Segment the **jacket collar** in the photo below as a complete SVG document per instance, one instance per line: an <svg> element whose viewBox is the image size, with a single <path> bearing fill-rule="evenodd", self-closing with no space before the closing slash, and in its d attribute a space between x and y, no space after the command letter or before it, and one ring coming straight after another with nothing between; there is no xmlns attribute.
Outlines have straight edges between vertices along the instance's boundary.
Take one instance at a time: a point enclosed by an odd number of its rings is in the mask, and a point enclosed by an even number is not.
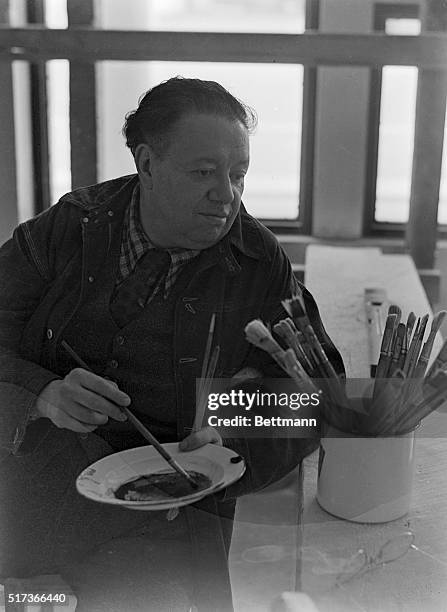
<svg viewBox="0 0 447 612"><path fill-rule="evenodd" d="M80 209L82 218L86 217L90 220L89 227L95 229L111 222L121 222L125 210L130 201L133 190L138 181L138 174L133 174L90 186L80 188L62 197L61 201L73 204ZM261 228L266 229L254 218L248 214L243 204L241 204L240 212L236 217L230 230L226 236L214 246L207 250L210 256L224 266L230 274L238 272L240 268L234 253L233 246L244 255L259 260L270 259L263 237Z"/></svg>

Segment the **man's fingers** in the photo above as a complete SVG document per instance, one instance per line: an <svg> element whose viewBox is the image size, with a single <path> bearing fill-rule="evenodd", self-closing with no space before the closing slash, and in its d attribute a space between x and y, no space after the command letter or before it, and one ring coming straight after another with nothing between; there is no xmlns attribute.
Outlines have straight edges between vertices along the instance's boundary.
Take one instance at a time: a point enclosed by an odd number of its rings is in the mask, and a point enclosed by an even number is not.
<svg viewBox="0 0 447 612"><path fill-rule="evenodd" d="M90 374L86 371L79 369L74 374L70 373L64 379L51 381L39 394L36 404L36 411L39 416L50 419L57 427L69 429L81 433L87 433L106 423L109 417L123 421L127 418L122 412L119 406L106 398L83 386L81 382L86 380L85 374ZM118 390L111 382L110 386Z"/></svg>
<svg viewBox="0 0 447 612"><path fill-rule="evenodd" d="M76 419L78 416L77 411L73 412L71 408L73 402L79 406L115 419L121 421L127 420L125 416L118 406L126 406L130 404L130 399L128 395L121 391L115 383L97 376L85 370L79 368L71 371L61 389L62 397L66 399L68 410ZM102 419L98 421L96 416L88 419L80 418L86 422L105 423L107 419Z"/></svg>
<svg viewBox="0 0 447 612"><path fill-rule="evenodd" d="M131 402L130 397L125 393L119 389L115 383L93 373L81 368L76 368L71 371L67 378L68 379L78 383L83 387L103 397L120 406L128 406Z"/></svg>
<svg viewBox="0 0 447 612"><path fill-rule="evenodd" d="M66 413L53 407L54 413L53 415L49 414L49 416L54 424L59 428L71 430L78 433L89 433L93 431L98 427L94 424L84 423L80 421Z"/></svg>
<svg viewBox="0 0 447 612"><path fill-rule="evenodd" d="M83 387L78 386L71 392L70 397L71 402L67 404L67 411L77 418L86 411L92 411L93 413L100 414L122 421L126 420L126 417L117 405L100 395ZM79 418L83 421L90 422L89 419ZM103 423L107 422L107 418L101 421ZM96 420L91 422L97 422Z"/></svg>
<svg viewBox="0 0 447 612"><path fill-rule="evenodd" d="M102 411L97 411L92 409L88 407L83 406L77 403L71 403L64 406L62 410L63 413L76 420L86 424L98 426L107 423L109 416Z"/></svg>
<svg viewBox="0 0 447 612"><path fill-rule="evenodd" d="M206 427L191 434L181 441L178 448L182 451L190 451L205 445L205 444L212 443L222 445L222 439L220 435L216 429L212 427Z"/></svg>

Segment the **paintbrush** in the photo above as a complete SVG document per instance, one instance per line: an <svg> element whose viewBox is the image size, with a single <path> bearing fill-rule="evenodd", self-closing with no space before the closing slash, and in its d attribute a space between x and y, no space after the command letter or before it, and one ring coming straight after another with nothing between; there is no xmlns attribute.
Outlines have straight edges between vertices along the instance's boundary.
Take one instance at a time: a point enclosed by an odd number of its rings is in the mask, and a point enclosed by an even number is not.
<svg viewBox="0 0 447 612"><path fill-rule="evenodd" d="M447 372L439 370L430 380L425 379L424 386L433 389L428 395L412 406L403 419L399 424L401 431L409 430L415 427L420 421L442 405L447 399Z"/></svg>
<svg viewBox="0 0 447 612"><path fill-rule="evenodd" d="M298 331L302 333L309 347L307 353L311 361L313 362L315 371L314 373L317 378L325 378L329 375L324 363L324 357L322 358L318 348L320 348L318 340L315 342L316 337L304 307L304 302L300 296L295 295L289 300L282 301L282 304L291 315L293 321Z"/></svg>
<svg viewBox="0 0 447 612"><path fill-rule="evenodd" d="M416 318L415 313L411 311L408 316L407 319L406 325L407 335L407 347L409 348L410 346L413 329L416 322Z"/></svg>
<svg viewBox="0 0 447 612"><path fill-rule="evenodd" d="M443 344L434 361L430 367L427 373L426 378L431 378L436 375L438 371L442 371L447 369L447 340L445 340Z"/></svg>
<svg viewBox="0 0 447 612"><path fill-rule="evenodd" d="M391 351L396 323L397 318L397 314L388 314L380 350L380 356L376 372L376 379L385 378L387 375L391 359Z"/></svg>
<svg viewBox="0 0 447 612"><path fill-rule="evenodd" d="M274 327L274 331L287 343L289 347L293 349L298 359L309 375L313 372L314 366L308 357L306 343L305 339L303 334L297 330L291 318L287 318L282 320Z"/></svg>
<svg viewBox="0 0 447 612"><path fill-rule="evenodd" d="M447 395L438 393L436 393L431 395L427 400L416 405L414 409L409 412L404 419L399 422L396 434L399 434L411 431L426 417L445 403L447 399Z"/></svg>
<svg viewBox="0 0 447 612"><path fill-rule="evenodd" d="M185 469L170 455L155 437L127 407L120 406L119 408L125 413L129 421L158 452L168 463L171 467L185 479L186 479L192 488L196 489L198 488L198 484L193 477L189 475ZM78 365L89 372L94 372L70 346L64 339L61 344L61 345Z"/></svg>
<svg viewBox="0 0 447 612"><path fill-rule="evenodd" d="M298 361L303 365L306 363L305 358L306 360L305 354L298 342L296 334L290 329L285 320L282 320L275 324L273 329L276 334L281 338L290 349L292 349Z"/></svg>
<svg viewBox="0 0 447 612"><path fill-rule="evenodd" d="M296 333L297 339L299 344L302 349L306 359L306 363L310 366L309 367L308 373L313 376L318 376L319 373L318 368L318 359L316 354L314 350L309 343L306 337L302 331L297 330Z"/></svg>
<svg viewBox="0 0 447 612"><path fill-rule="evenodd" d="M387 315L394 314L396 314L396 321L395 326L396 328L401 319L402 312L400 307L394 304L391 304L388 309L388 311Z"/></svg>
<svg viewBox="0 0 447 612"><path fill-rule="evenodd" d="M364 295L364 301L366 316L368 327L369 353L370 376L374 377L380 353L380 345L384 329L384 322L386 318L385 311L387 300L386 292L380 288L365 288Z"/></svg>
<svg viewBox="0 0 447 612"><path fill-rule="evenodd" d="M292 348L288 348L284 354L284 363L286 367L286 370L289 375L297 384L300 388L304 388L310 392L317 393L321 393L319 391L310 378L297 358Z"/></svg>
<svg viewBox="0 0 447 612"><path fill-rule="evenodd" d="M289 299L282 301L282 304L292 319L297 329L304 332L305 327L311 324L306 312L304 301L302 295L296 294Z"/></svg>
<svg viewBox="0 0 447 612"><path fill-rule="evenodd" d="M305 332L304 332L316 354L319 362L319 370L323 372L324 383L327 385L331 397L334 401L336 405L344 405L346 401L346 397L343 385L342 386L335 370L328 358L315 333L311 325L307 325Z"/></svg>
<svg viewBox="0 0 447 612"><path fill-rule="evenodd" d="M406 326L407 325L401 324L404 325L405 331L402 342L401 350L398 363L398 367L397 371L400 371L403 376L403 370L408 350L408 338Z"/></svg>
<svg viewBox="0 0 447 612"><path fill-rule="evenodd" d="M443 310L435 315L432 321L431 327L428 338L424 344L414 371L414 378L420 378L424 376L426 370L433 346L436 335L442 324L447 313L447 311Z"/></svg>
<svg viewBox="0 0 447 612"><path fill-rule="evenodd" d="M407 371L407 377L409 378L414 376L415 370L423 340L427 323L429 318L428 313L422 317L419 328L415 333L414 338L415 340L414 344L414 348L410 355L409 365Z"/></svg>
<svg viewBox="0 0 447 612"><path fill-rule="evenodd" d="M192 432L196 432L201 429L208 399L209 392L211 388L212 382L216 369L220 351L220 346L216 345L214 349L210 360L206 367L204 376L202 380L202 383L199 388L198 396L196 406L196 412L192 430Z"/></svg>
<svg viewBox="0 0 447 612"><path fill-rule="evenodd" d="M244 330L248 342L261 349L269 353L276 362L287 372L284 362L284 350L272 336L272 335L268 329L260 319L254 319L247 324Z"/></svg>
<svg viewBox="0 0 447 612"><path fill-rule="evenodd" d="M208 332L204 355L201 372L201 380L199 384L198 396L202 396L202 386L205 382L207 368L208 368L214 334L216 315L214 312L211 317Z"/></svg>
<svg viewBox="0 0 447 612"><path fill-rule="evenodd" d="M406 327L404 323L399 323L395 334L391 353L392 353L392 357L390 366L389 371L389 376L393 377L399 369L399 365L402 354L402 348L404 343L406 339Z"/></svg>
<svg viewBox="0 0 447 612"><path fill-rule="evenodd" d="M408 377L408 373L411 360L412 362L412 357L414 353L421 322L422 321L418 317L414 333L409 344L407 353L403 369L405 376ZM407 339L408 337L408 328L407 330Z"/></svg>

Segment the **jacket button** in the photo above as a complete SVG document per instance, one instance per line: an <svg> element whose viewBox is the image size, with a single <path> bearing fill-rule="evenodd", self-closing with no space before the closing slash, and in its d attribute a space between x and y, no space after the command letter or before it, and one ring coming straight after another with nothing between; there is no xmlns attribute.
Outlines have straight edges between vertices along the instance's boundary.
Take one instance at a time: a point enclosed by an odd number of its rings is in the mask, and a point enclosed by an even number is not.
<svg viewBox="0 0 447 612"><path fill-rule="evenodd" d="M125 340L123 336L121 335L120 335L116 337L116 341L119 346L123 345Z"/></svg>
<svg viewBox="0 0 447 612"><path fill-rule="evenodd" d="M95 279L94 276L89 276L88 278L88 282L92 283L92 281L93 283Z"/></svg>
<svg viewBox="0 0 447 612"><path fill-rule="evenodd" d="M83 223L87 223L89 222L89 218L88 217L84 217L83 219L82 217L82 221Z"/></svg>
<svg viewBox="0 0 447 612"><path fill-rule="evenodd" d="M110 210L107 212L108 216L112 217L113 215L114 217L114 212Z"/></svg>
<svg viewBox="0 0 447 612"><path fill-rule="evenodd" d="M47 338L51 340L53 337L53 332L51 328L48 328L46 333L47 337Z"/></svg>
<svg viewBox="0 0 447 612"><path fill-rule="evenodd" d="M115 369L118 368L118 361L114 359L112 359L109 364L110 366L111 367Z"/></svg>
<svg viewBox="0 0 447 612"><path fill-rule="evenodd" d="M197 361L197 358L193 357L183 357L179 359L179 364L189 363L193 363Z"/></svg>

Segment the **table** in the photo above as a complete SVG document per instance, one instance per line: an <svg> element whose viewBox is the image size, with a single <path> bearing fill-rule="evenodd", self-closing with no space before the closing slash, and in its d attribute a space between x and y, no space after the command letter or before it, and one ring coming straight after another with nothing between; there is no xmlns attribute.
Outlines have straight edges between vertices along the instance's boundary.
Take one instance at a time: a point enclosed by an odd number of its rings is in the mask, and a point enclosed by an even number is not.
<svg viewBox="0 0 447 612"><path fill-rule="evenodd" d="M305 496L303 520L303 541L304 553L302 561L301 588L313 598L322 612L354 611L383 612L412 611L437 612L447 609L447 511L447 414L435 413L426 419L417 433L416 448L416 470L411 508L407 516L388 523L375 525L351 523L331 516L320 508L315 498L318 459L316 454L306 459L304 485ZM306 284L316 299L327 330L342 354L350 377L367 377L369 371L366 327L364 319L363 293L365 287L381 287L385 289L391 302L398 304L402 309L404 318L412 309L417 316L431 310L411 259L405 255L384 255L377 249L352 248L311 245L307 249L306 266ZM415 545L421 550L411 550L401 558L350 581L341 588L334 586L334 574L317 574L315 559L318 554L324 555L336 569L340 559L347 559L360 548L373 552L390 537L410 529L415 535ZM441 343L438 338L434 353Z"/></svg>
<svg viewBox="0 0 447 612"><path fill-rule="evenodd" d="M261 493L239 499L230 562L235 608L236 612L270 612L272 600L282 592L300 589L311 596L321 612L402 612L447 610L447 445L445 439L447 415L435 413L424 421L416 443L416 469L411 510L405 518L379 525L359 524L338 519L321 509L316 500L318 452L304 460L304 505L299 473L291 474L286 481ZM386 290L389 300L400 305L405 319L411 309L418 315L431 310L412 260L407 255L384 255L378 248L348 248L311 245L307 249L306 268L306 284L316 298L324 324L341 353L350 377L369 377L369 369L367 329L364 308L364 288L381 287ZM410 529L415 533L415 543L421 551L411 550L398 561L370 572L344 585L343 589L334 587L335 573L315 574L320 556L336 568L362 546L372 552L390 537ZM433 353L439 349L442 340L438 337Z"/></svg>

